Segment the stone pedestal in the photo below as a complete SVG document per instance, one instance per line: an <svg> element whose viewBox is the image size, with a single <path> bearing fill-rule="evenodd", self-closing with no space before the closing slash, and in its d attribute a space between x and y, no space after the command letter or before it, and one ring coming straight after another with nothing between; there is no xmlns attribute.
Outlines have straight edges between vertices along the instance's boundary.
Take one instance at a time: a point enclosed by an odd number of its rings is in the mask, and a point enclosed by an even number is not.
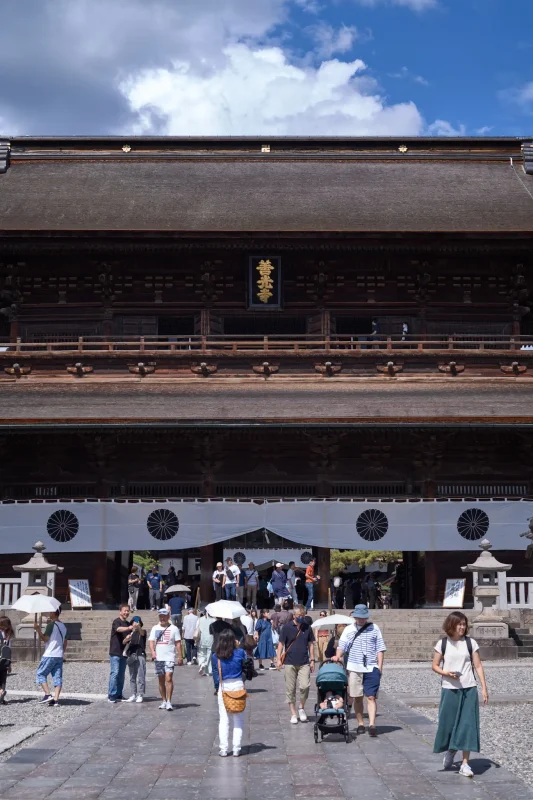
<svg viewBox="0 0 533 800"><path fill-rule="evenodd" d="M491 621L488 619L483 620L478 619L473 624L471 630L472 637L477 640L497 640L509 638L509 627L505 622L497 620Z"/></svg>

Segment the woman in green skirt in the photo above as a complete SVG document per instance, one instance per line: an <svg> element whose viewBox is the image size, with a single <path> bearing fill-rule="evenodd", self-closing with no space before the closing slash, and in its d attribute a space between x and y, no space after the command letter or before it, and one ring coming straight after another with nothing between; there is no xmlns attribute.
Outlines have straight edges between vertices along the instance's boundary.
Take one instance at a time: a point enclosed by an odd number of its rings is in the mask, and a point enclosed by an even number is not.
<svg viewBox="0 0 533 800"><path fill-rule="evenodd" d="M468 620L462 612L452 612L445 620L443 628L446 635L436 643L432 666L433 671L442 676L442 687L437 732L434 747L434 753L445 753L443 761L443 769L450 769L453 764L456 752L462 750L463 758L459 773L466 777L473 777L473 772L469 764L470 751L480 752L479 713L479 701L474 669L479 677L484 704L488 702L488 694L483 667L478 652L479 648L476 641L468 637Z"/></svg>

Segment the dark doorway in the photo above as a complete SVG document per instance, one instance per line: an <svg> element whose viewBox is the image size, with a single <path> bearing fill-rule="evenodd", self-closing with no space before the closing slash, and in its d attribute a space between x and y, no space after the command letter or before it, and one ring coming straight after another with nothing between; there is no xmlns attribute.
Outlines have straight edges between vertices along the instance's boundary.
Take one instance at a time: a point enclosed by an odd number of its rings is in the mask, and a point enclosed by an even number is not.
<svg viewBox="0 0 533 800"><path fill-rule="evenodd" d="M224 318L224 334L229 335L302 335L306 334L307 321L305 317L288 317L281 315L270 315L271 314L251 314L245 317L228 317Z"/></svg>
<svg viewBox="0 0 533 800"><path fill-rule="evenodd" d="M161 336L190 336L194 335L195 331L194 316L187 317L183 317L160 317L158 321L158 334Z"/></svg>
<svg viewBox="0 0 533 800"><path fill-rule="evenodd" d="M364 318L348 316L336 316L336 333L343 335L368 335L372 333L372 317L362 317Z"/></svg>

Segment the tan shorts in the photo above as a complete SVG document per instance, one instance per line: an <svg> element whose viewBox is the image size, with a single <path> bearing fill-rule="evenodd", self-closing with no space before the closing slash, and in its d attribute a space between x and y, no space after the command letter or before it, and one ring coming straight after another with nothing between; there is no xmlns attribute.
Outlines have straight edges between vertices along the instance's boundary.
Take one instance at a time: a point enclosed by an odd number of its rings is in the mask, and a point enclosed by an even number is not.
<svg viewBox="0 0 533 800"><path fill-rule="evenodd" d="M350 697L354 698L363 696L363 673L359 673L354 671L348 671L348 693Z"/></svg>

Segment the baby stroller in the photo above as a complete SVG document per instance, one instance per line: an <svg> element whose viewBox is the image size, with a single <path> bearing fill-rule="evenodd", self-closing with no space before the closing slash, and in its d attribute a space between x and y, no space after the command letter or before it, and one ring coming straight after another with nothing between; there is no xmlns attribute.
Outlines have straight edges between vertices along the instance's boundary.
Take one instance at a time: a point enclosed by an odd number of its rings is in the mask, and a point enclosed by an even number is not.
<svg viewBox="0 0 533 800"><path fill-rule="evenodd" d="M322 741L325 734L335 733L344 735L346 743L350 742L349 724L347 715L348 711L348 696L347 692L348 680L346 672L341 665L327 660L320 668L316 677L317 693L317 701L315 705L316 721L314 727L314 739L318 744L320 734ZM325 702L328 691L343 698L344 706L337 709L330 707L324 709L320 708L320 703Z"/></svg>

